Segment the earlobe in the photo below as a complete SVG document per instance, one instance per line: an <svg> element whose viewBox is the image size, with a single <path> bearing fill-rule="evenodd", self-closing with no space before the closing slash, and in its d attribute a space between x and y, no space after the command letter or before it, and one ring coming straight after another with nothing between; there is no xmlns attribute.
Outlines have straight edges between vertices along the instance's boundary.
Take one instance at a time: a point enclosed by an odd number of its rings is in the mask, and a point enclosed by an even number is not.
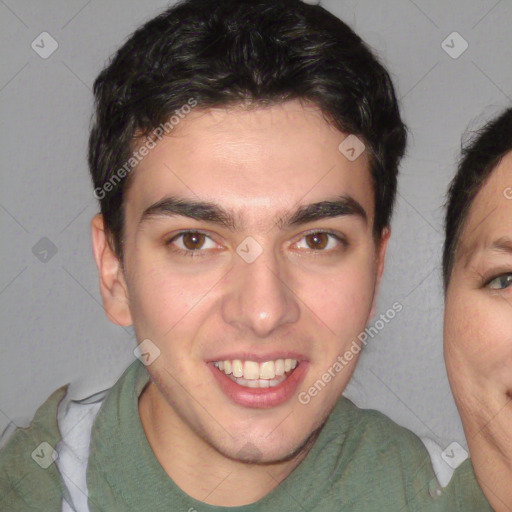
<svg viewBox="0 0 512 512"><path fill-rule="evenodd" d="M375 311L379 287L384 268L385 258L387 246L391 233L390 228L386 226L382 230L381 235L376 248L376 274L375 287L373 299L370 314L370 318L374 316Z"/></svg>
<svg viewBox="0 0 512 512"><path fill-rule="evenodd" d="M102 215L98 212L91 221L91 235L93 254L98 272L100 291L105 312L110 321L118 325L127 326L133 324L129 307L128 295L128 291L122 268L119 259L110 246L106 234Z"/></svg>

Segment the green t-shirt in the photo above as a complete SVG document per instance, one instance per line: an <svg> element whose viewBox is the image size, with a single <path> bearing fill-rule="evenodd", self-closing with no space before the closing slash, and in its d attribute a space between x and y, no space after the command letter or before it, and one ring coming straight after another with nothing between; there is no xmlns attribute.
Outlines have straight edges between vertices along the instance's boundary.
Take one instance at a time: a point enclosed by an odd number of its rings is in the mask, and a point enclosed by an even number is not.
<svg viewBox="0 0 512 512"><path fill-rule="evenodd" d="M110 390L96 417L92 428L87 472L88 504L91 512L135 511L168 512L204 512L224 511L239 512L278 511L352 512L421 511L479 512L492 511L476 482L471 463L468 459L456 470L447 488L440 487L434 474L428 453L419 438L411 432L397 425L378 411L359 409L345 397L340 397L309 453L298 467L275 489L255 503L237 507L212 506L191 498L169 478L154 455L145 435L138 412L138 397L149 380L145 367L137 359ZM0 511L60 510L65 490L58 467L54 464L43 470L33 461L32 454L43 440L54 447L61 438L56 417L58 404L67 392L65 386L53 393L38 410L29 429L16 429L0 454Z"/></svg>

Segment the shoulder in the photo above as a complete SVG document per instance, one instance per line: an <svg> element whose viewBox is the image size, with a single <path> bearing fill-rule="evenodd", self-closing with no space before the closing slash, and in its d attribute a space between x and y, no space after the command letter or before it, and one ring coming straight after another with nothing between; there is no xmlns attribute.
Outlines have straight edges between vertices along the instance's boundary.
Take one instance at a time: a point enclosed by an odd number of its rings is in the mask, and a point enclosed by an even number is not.
<svg viewBox="0 0 512 512"><path fill-rule="evenodd" d="M444 471L440 464L447 464L441 457L442 448L436 445L436 451L431 446L427 449L428 443L409 430L400 426L383 414L374 410L360 409L347 399L342 409L351 417L351 432L346 438L351 448L350 455L353 461L359 460L359 470L365 470L365 486L372 485L376 489L381 488L383 494L390 504L403 500L408 510L429 511L450 511L479 512L492 511L476 480L470 459L466 459L455 471L447 466L450 471ZM344 412L337 409L338 414Z"/></svg>
<svg viewBox="0 0 512 512"><path fill-rule="evenodd" d="M419 437L405 428L400 426L379 411L359 408L346 398L341 397L330 417L328 435L324 438L327 442L326 449L335 450L338 454L335 491L348 510L363 510L367 511L380 510L431 510L432 492L431 488L436 482L429 455Z"/></svg>
<svg viewBox="0 0 512 512"><path fill-rule="evenodd" d="M473 510L481 512L493 511L477 481L472 464L471 459L467 458L461 465L457 467L451 480L445 491L455 494L458 498L459 511Z"/></svg>
<svg viewBox="0 0 512 512"><path fill-rule="evenodd" d="M67 394L68 384L53 392L37 410L29 427L25 428L16 428L8 438L0 451L0 510L22 510L26 511L39 510L60 510L63 493L63 486L58 469L53 463L56 457L55 447L61 438L59 430L57 417L59 404Z"/></svg>
<svg viewBox="0 0 512 512"><path fill-rule="evenodd" d="M359 450L363 449L369 453L376 455L381 454L395 454L397 458L397 463L401 464L415 462L421 465L430 457L419 437L409 430L399 425L379 411L371 409L362 409L358 407L349 400L343 397L342 408L335 408L336 414L344 414L350 416L350 431L346 441L352 441Z"/></svg>

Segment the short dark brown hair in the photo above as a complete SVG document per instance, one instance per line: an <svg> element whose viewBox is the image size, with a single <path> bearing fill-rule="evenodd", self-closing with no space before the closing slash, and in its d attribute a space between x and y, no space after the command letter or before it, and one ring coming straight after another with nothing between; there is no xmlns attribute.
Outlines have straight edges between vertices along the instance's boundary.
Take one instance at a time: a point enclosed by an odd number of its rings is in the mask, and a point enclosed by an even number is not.
<svg viewBox="0 0 512 512"><path fill-rule="evenodd" d="M95 116L90 135L88 161L96 196L99 200L109 241L122 263L123 218L123 199L133 173L127 173L126 164L138 142L168 120L192 98L201 109L234 105L249 101L255 105L268 105L295 99L307 100L319 106L328 121L343 132L354 134L362 139L368 150L375 197L374 233L380 234L383 227L389 224L396 192L398 165L405 149L406 129L402 121L390 76L362 40L343 22L320 6L306 4L298 0L183 0L139 28L116 53L94 82ZM113 186L113 180L123 174L123 179Z"/></svg>

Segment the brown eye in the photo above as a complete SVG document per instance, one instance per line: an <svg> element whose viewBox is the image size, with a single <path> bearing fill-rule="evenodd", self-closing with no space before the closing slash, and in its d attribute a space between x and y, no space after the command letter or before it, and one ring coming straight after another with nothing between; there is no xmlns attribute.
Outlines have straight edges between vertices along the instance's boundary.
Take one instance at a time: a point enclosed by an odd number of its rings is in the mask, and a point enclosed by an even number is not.
<svg viewBox="0 0 512 512"><path fill-rule="evenodd" d="M297 247L300 249L318 252L331 252L340 248L346 244L342 238L334 233L321 231L306 233L297 243Z"/></svg>
<svg viewBox="0 0 512 512"><path fill-rule="evenodd" d="M324 233L314 233L306 236L306 242L309 248L316 250L321 250L325 248L329 242L329 238L328 234Z"/></svg>
<svg viewBox="0 0 512 512"><path fill-rule="evenodd" d="M204 234L197 232L191 232L187 233L183 233L182 236L183 244L187 250L196 250L200 249L203 245L205 241L206 236Z"/></svg>
<svg viewBox="0 0 512 512"><path fill-rule="evenodd" d="M181 255L194 256L205 256L209 251L207 251L218 247L216 243L205 233L197 231L183 231L166 242L166 245L172 250Z"/></svg>

